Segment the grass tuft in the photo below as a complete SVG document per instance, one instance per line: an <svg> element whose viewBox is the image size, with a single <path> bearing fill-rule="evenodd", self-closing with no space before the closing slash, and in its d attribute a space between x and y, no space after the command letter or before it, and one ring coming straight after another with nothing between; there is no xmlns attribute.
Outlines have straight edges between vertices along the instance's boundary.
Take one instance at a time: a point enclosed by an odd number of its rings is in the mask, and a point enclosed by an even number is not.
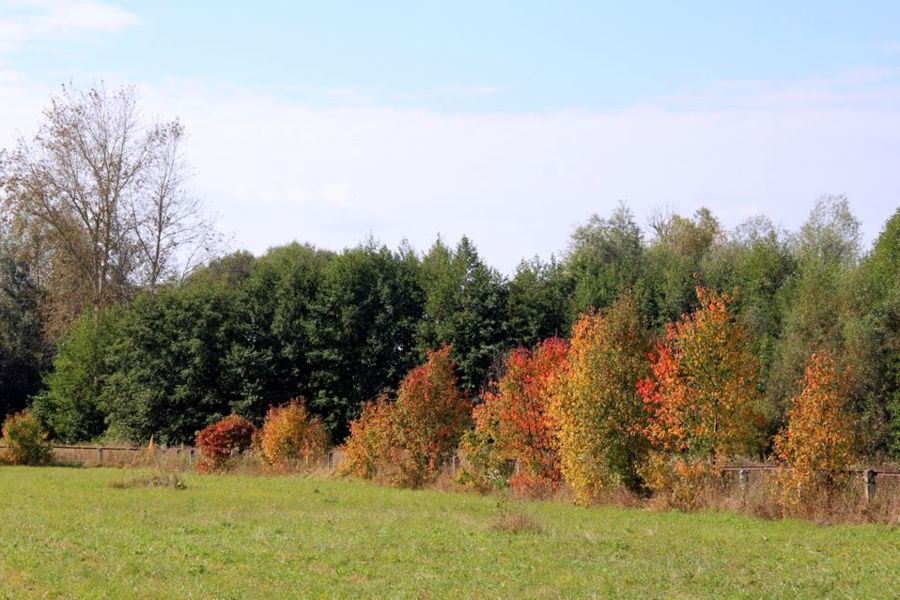
<svg viewBox="0 0 900 600"><path fill-rule="evenodd" d="M490 528L495 531L501 531L511 533L525 533L540 534L544 533L544 529L540 522L534 517L526 513L515 511L505 511L492 521Z"/></svg>
<svg viewBox="0 0 900 600"><path fill-rule="evenodd" d="M163 475L157 474L132 478L126 480L110 482L109 487L116 489L147 488L170 488L180 490L186 489L186 484L177 474L171 473Z"/></svg>

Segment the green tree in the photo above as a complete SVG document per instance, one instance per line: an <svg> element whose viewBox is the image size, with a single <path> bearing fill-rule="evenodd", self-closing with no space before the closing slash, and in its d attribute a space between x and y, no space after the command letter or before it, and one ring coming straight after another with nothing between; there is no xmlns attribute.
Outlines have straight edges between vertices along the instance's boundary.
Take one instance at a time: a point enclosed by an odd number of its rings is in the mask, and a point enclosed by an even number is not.
<svg viewBox="0 0 900 600"><path fill-rule="evenodd" d="M51 353L45 340L40 310L45 294L33 279L31 270L25 263L13 257L0 237L0 419L7 415L24 409L29 398L40 390L42 374Z"/></svg>
<svg viewBox="0 0 900 600"><path fill-rule="evenodd" d="M360 246L346 251L332 260L324 267L321 285L311 312L311 345L308 355L310 365L311 409L323 417L330 430L339 438L346 434L348 421L358 416L363 403L384 392L395 388L407 371L415 365L416 328L423 311L424 293L418 279L418 260L408 247L395 252L370 240Z"/></svg>
<svg viewBox="0 0 900 600"><path fill-rule="evenodd" d="M834 356L844 357L844 320L847 315L850 278L858 264L860 243L859 222L850 210L846 196L826 196L819 200L801 229L795 243L794 253L797 264L796 276L781 289L782 299L787 308L767 390L770 408L776 418L776 425L784 411L788 401L798 393L798 384L808 357L816 352L826 350ZM842 359L838 366L845 366Z"/></svg>
<svg viewBox="0 0 900 600"><path fill-rule="evenodd" d="M869 455L889 454L894 458L900 458L900 208L885 225L874 246L850 281L846 291L850 308L843 328L846 362L851 366L853 373L851 389L852 406L857 414L858 437L863 443L861 450Z"/></svg>
<svg viewBox="0 0 900 600"><path fill-rule="evenodd" d="M592 215L586 224L577 228L572 237L569 253L566 259L566 267L574 281L573 308L576 313L610 306L625 287L632 287L642 277L645 258L642 234L631 212L624 203L620 203L607 220L596 214Z"/></svg>
<svg viewBox="0 0 900 600"><path fill-rule="evenodd" d="M34 399L32 410L48 426L55 437L64 442L86 441L101 436L106 430L108 413L101 399L106 381L112 371L109 359L110 348L117 338L124 309L113 307L98 311L88 310L77 320L69 332L59 341L57 355L53 364L53 369L46 377L46 390Z"/></svg>
<svg viewBox="0 0 900 600"><path fill-rule="evenodd" d="M507 319L508 290L504 278L495 270L485 264L468 238L463 237L455 249L450 249L439 239L421 261L420 280L425 293L425 308L423 317L418 326L417 339L420 354L446 344L451 346L461 388L468 394L475 394L488 379L492 368L500 363L503 352L510 346Z"/></svg>
<svg viewBox="0 0 900 600"><path fill-rule="evenodd" d="M572 280L565 272L564 265L551 258L550 262L543 262L537 258L519 263L515 274L508 284L508 325L512 342L517 346L532 347L542 340L563 335L571 328L571 313L569 309L571 294Z"/></svg>

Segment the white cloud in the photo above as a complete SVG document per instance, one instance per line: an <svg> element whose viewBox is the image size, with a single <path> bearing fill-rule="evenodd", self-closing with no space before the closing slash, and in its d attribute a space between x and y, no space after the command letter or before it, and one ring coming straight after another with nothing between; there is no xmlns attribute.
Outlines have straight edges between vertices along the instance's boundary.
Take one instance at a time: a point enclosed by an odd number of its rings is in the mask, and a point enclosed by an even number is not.
<svg viewBox="0 0 900 600"><path fill-rule="evenodd" d="M195 186L222 217L221 226L235 234L236 245L257 251L296 239L335 249L355 244L370 233L392 246L407 238L422 251L441 233L449 240L468 233L490 262L509 272L520 258L563 250L573 227L594 212L608 214L619 200L626 200L642 221L656 206L669 206L686 214L707 205L730 227L753 214L764 213L792 228L801 223L819 194L847 193L863 223L867 239L872 239L900 200L900 104L888 100L897 94L891 74L862 76L861 72L827 81L736 85L727 95L721 86L680 105L667 98L643 107L610 111L568 110L515 114L484 113L452 114L422 109L378 106L318 107L237 88L182 81L142 88L146 113L180 117L189 134L187 153L196 170ZM38 84L0 75L0 107L20 114L20 123L36 123L48 93ZM7 141L0 118L0 147ZM805 101L795 98L797 89L804 89Z"/></svg>
<svg viewBox="0 0 900 600"><path fill-rule="evenodd" d="M5 0L0 3L0 53L6 53L19 48L32 41L63 36L72 36L85 33L107 33L120 31L139 23L138 16L119 7L97 0Z"/></svg>

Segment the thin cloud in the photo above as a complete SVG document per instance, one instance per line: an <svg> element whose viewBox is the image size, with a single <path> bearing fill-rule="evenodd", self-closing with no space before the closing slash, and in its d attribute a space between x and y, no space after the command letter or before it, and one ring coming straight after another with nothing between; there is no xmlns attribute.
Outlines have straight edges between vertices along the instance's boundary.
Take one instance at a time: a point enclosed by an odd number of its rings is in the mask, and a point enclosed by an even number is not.
<svg viewBox="0 0 900 600"><path fill-rule="evenodd" d="M0 52L12 52L34 41L51 38L74 36L86 33L112 33L121 31L138 24L140 21L137 15L119 7L97 0L14 0L0 3Z"/></svg>

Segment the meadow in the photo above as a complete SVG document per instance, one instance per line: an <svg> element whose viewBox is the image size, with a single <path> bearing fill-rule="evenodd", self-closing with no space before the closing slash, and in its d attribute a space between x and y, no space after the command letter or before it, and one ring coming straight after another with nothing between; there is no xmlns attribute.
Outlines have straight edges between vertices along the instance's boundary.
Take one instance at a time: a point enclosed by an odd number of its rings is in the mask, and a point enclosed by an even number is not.
<svg viewBox="0 0 900 600"><path fill-rule="evenodd" d="M141 471L103 468L7 467L0 469L0 595L4 598L755 598L900 598L900 530L880 525L822 526L798 520L766 521L733 513L652 512L646 509L610 507L582 508L555 502L502 501L497 497L423 490L397 490L360 482L323 478L184 475L186 489L112 488ZM496 529L500 516L514 516L527 526L521 531Z"/></svg>

